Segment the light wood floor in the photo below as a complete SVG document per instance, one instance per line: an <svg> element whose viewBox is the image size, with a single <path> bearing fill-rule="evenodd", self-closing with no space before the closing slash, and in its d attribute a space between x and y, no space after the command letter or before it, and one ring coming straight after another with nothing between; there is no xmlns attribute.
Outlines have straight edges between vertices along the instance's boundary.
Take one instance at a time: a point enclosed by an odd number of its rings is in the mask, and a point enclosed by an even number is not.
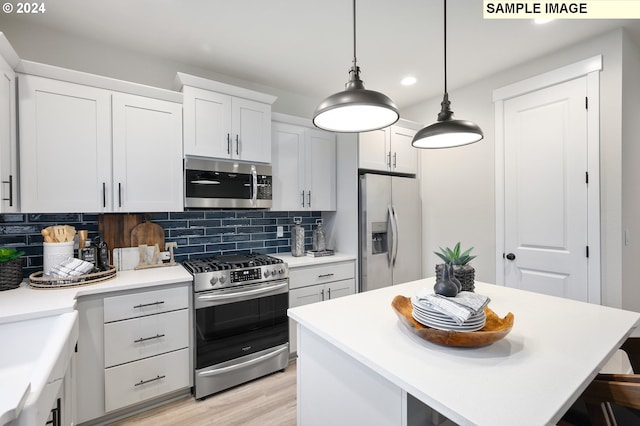
<svg viewBox="0 0 640 426"><path fill-rule="evenodd" d="M197 402L192 396L186 397L162 406L113 423L109 426L173 426L178 425L201 426L210 425L241 426L296 426L296 364L294 360L283 372L277 372L270 375L222 392Z"/></svg>

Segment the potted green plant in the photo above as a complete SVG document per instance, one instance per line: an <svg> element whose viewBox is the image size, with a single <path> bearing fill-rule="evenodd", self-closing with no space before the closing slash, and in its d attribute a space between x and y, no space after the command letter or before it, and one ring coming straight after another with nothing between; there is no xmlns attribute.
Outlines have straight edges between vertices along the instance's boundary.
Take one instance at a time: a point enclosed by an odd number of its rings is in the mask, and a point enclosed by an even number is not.
<svg viewBox="0 0 640 426"><path fill-rule="evenodd" d="M0 291L6 290L18 288L23 279L22 262L21 256L25 253L12 248L0 247Z"/></svg>
<svg viewBox="0 0 640 426"><path fill-rule="evenodd" d="M462 291L473 291L474 289L475 269L468 263L477 256L470 254L474 247L472 247L464 251L461 250L461 244L459 241L453 248L445 247L444 250L441 246L439 251L434 252L438 257L444 261L444 264L436 264L436 276L440 277L446 264L452 264L455 278L461 283Z"/></svg>

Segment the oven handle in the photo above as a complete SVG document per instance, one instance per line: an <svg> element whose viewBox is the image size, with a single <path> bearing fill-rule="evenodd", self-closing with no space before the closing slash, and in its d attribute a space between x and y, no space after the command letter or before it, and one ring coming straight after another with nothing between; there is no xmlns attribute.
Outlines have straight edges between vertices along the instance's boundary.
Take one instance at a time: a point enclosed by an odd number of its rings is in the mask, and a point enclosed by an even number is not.
<svg viewBox="0 0 640 426"><path fill-rule="evenodd" d="M253 359L238 364L220 368L218 368L197 373L200 376L213 376L230 372L250 366L264 361L268 359L273 358L279 355L284 352L289 350L288 346L284 346L277 349L271 352L265 354Z"/></svg>
<svg viewBox="0 0 640 426"><path fill-rule="evenodd" d="M288 287L288 281L284 281L275 285L249 290L240 291L231 293L213 294L200 295L197 299L202 302L209 302L230 299L238 298L241 300L246 300L255 298L256 295L260 295L264 293L268 293L276 291Z"/></svg>

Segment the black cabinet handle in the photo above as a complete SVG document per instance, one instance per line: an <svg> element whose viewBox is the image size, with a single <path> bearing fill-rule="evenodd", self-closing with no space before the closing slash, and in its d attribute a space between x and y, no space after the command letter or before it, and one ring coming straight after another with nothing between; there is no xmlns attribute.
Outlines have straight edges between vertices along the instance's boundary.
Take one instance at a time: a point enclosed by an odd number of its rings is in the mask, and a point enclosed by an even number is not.
<svg viewBox="0 0 640 426"><path fill-rule="evenodd" d="M12 175L9 175L9 180L7 181L2 181L2 183L7 183L9 186L9 196L8 198L4 198L1 200L5 201L9 201L9 205L10 207L13 206L13 179Z"/></svg>
<svg viewBox="0 0 640 426"><path fill-rule="evenodd" d="M103 207L106 208L106 182L103 182L102 187L103 185Z"/></svg>
<svg viewBox="0 0 640 426"><path fill-rule="evenodd" d="M160 380L166 377L166 375L162 375L162 376L159 375L155 378L154 378L147 380L141 380L141 381L134 384L134 386L138 386L142 385L156 381Z"/></svg>
<svg viewBox="0 0 640 426"><path fill-rule="evenodd" d="M228 132L227 135L227 152L230 156L231 153L230 148L231 141L230 139L230 135Z"/></svg>
<svg viewBox="0 0 640 426"><path fill-rule="evenodd" d="M509 253L505 256L506 258L506 259L511 261L515 260L516 257L515 254L511 253Z"/></svg>

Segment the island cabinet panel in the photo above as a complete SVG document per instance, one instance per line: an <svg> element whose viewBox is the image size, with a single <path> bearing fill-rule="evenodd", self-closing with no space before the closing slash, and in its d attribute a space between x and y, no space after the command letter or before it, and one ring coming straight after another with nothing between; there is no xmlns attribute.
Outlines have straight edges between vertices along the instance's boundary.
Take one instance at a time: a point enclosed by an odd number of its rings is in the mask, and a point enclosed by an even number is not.
<svg viewBox="0 0 640 426"><path fill-rule="evenodd" d="M291 268L289 272L290 287L289 298L289 304L290 308L328 300L350 295L356 293L355 276L355 261L351 260L319 265ZM297 349L296 323L290 319L290 331L289 336L290 354L295 354Z"/></svg>
<svg viewBox="0 0 640 426"><path fill-rule="evenodd" d="M303 327L299 327L299 358L297 362L298 373L297 412L297 425L325 425L336 424L335 419L340 419L340 424L349 425L357 425L398 426L403 414L406 399L402 389L344 353L334 346L330 345ZM314 386L307 386L313 382Z"/></svg>

